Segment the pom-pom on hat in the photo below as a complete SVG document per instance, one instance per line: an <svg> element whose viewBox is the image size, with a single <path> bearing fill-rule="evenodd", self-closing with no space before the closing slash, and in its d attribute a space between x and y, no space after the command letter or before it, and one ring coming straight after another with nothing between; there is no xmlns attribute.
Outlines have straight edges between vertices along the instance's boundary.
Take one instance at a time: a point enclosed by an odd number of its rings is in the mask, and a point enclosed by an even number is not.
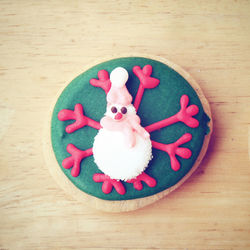
<svg viewBox="0 0 250 250"><path fill-rule="evenodd" d="M117 104L125 106L129 105L132 101L132 97L129 93L125 85L127 81L129 76L127 70L121 67L117 67L112 71L110 75L111 87L107 95L107 102L111 104Z"/></svg>

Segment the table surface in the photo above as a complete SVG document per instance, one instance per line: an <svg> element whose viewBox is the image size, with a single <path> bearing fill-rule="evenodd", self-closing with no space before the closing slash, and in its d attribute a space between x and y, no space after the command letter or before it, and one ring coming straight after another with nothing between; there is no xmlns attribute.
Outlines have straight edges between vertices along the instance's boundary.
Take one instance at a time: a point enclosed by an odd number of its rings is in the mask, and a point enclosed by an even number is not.
<svg viewBox="0 0 250 250"><path fill-rule="evenodd" d="M31 1L1 1L0 6L0 173L0 188L1 192L0 205L0 249L60 249L64 248L121 249L171 248L178 249L213 249L250 248L250 166L249 161L250 81L250 1L244 1L116 1ZM44 161L42 149L42 133L50 105L58 91L67 83L82 72L83 68L94 60L120 53L144 53L164 57L183 67L198 81L211 105L214 122L214 131L208 152L201 166L179 189L152 205L136 211L116 214L111 214L90 209L87 204L80 204L61 190L49 174Z"/></svg>

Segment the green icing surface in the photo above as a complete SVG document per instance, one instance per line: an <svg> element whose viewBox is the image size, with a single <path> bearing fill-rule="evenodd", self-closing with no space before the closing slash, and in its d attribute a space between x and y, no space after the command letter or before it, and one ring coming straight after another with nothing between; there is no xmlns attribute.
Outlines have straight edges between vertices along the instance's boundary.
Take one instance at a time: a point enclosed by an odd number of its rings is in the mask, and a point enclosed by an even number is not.
<svg viewBox="0 0 250 250"><path fill-rule="evenodd" d="M178 182L189 172L198 156L203 144L204 137L209 131L207 124L209 117L204 113L202 105L196 93L186 80L171 68L160 62L142 57L126 57L111 60L97 65L86 71L73 80L64 90L60 96L54 108L52 119L51 130L52 143L54 152L59 165L64 173L71 182L81 190L89 194L105 200L124 200L144 197L152 195L162 191L174 185ZM69 134L65 132L65 127L75 121L59 121L57 117L59 111L63 109L69 109L74 110L75 104L80 103L83 105L85 115L97 121L101 119L106 110L106 93L100 88L93 87L88 81L92 78L98 78L97 74L99 70L104 69L110 72L118 66L123 67L129 72L129 79L126 85L133 98L135 98L139 84L139 80L132 71L133 66L138 65L142 67L148 64L152 65L153 69L152 76L159 79L160 83L156 88L145 90L138 112L141 119L141 125L146 126L176 114L180 109L180 99L183 94L189 95L189 105L196 104L199 108L199 113L194 117L199 121L200 125L196 128L191 128L180 122L151 133L151 139L166 144L174 142L186 133L192 133L192 140L180 146L189 148L192 152L192 156L188 159L177 157L181 165L180 171L171 170L170 159L167 153L153 148L153 158L145 172L157 180L157 184L154 188L150 188L144 182L142 191L135 190L132 184L123 182L126 189L126 195L119 195L114 188L110 194L104 194L102 191L102 183L95 183L93 180L93 175L101 172L95 164L92 156L85 158L81 163L81 169L79 177L71 177L71 169L64 169L61 164L64 158L71 156L66 150L67 145L71 143L81 150L85 150L92 147L97 130L87 126Z"/></svg>

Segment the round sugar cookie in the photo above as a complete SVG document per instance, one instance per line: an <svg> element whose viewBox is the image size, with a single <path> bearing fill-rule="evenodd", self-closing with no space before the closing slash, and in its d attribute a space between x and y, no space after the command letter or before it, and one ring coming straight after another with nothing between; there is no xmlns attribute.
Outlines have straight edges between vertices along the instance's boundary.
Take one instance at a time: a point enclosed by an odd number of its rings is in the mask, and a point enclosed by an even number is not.
<svg viewBox="0 0 250 250"><path fill-rule="evenodd" d="M212 120L209 105L199 86L190 75L178 66L162 58L156 58L130 56L110 59L89 67L64 88L53 106L46 132L44 147L45 156L50 172L64 190L85 204L102 210L116 212L134 210L152 203L158 200L177 188L193 173L200 163L206 152L212 131Z"/></svg>

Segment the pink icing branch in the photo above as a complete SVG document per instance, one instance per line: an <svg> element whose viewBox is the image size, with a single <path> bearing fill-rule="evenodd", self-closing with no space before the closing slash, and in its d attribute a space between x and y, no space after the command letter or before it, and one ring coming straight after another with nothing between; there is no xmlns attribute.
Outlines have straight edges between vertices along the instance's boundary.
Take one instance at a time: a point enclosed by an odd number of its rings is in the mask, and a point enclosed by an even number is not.
<svg viewBox="0 0 250 250"><path fill-rule="evenodd" d="M141 102L144 91L147 88L154 88L159 85L160 80L150 76L152 73L152 66L150 65L145 65L142 70L140 67L141 66L134 66L133 69L134 74L139 78L140 82L140 83L136 97L134 103L134 107L135 107L137 111Z"/></svg>
<svg viewBox="0 0 250 250"><path fill-rule="evenodd" d="M105 70L100 70L98 73L98 78L100 79L96 79L92 78L90 81L90 84L95 87L99 87L103 89L107 95L107 93L108 93L111 87L111 82L109 78L109 73Z"/></svg>
<svg viewBox="0 0 250 250"><path fill-rule="evenodd" d="M142 98L142 97L144 93L145 88L144 88L142 84L140 84L138 89L137 94L135 99L134 104L133 104L136 110L137 112L140 105Z"/></svg>
<svg viewBox="0 0 250 250"><path fill-rule="evenodd" d="M62 163L62 166L66 169L72 168L71 173L71 174L73 177L77 177L79 175L80 171L80 165L82 160L87 157L93 154L92 149L92 148L82 151L77 148L72 144L68 144L67 147L67 151L72 155L69 157L64 159Z"/></svg>
<svg viewBox="0 0 250 250"><path fill-rule="evenodd" d="M142 181L146 183L149 187L155 187L157 183L155 179L151 177L144 172L135 178L128 181L127 182L129 183L133 183L134 188L138 190L142 190L143 188L143 186Z"/></svg>
<svg viewBox="0 0 250 250"><path fill-rule="evenodd" d="M126 191L121 181L119 181L112 179L108 176L104 174L98 173L93 175L93 180L98 183L99 182L103 182L102 189L102 190L105 194L109 194L112 191L113 187L114 187L118 194L123 195L127 192Z"/></svg>
<svg viewBox="0 0 250 250"><path fill-rule="evenodd" d="M175 142L170 144L164 144L153 141L152 142L152 146L157 149L164 151L169 154L171 164L171 168L176 171L178 171L180 168L180 164L177 159L175 155L177 155L185 159L186 159L190 158L192 154L191 150L187 148L183 148L179 147L181 145L191 140L192 139L192 135L188 133L186 133Z"/></svg>
<svg viewBox="0 0 250 250"><path fill-rule="evenodd" d="M181 121L191 128L195 128L199 126L199 121L192 117L193 116L199 113L199 109L197 105L190 105L188 108L187 106L189 102L189 98L187 95L183 95L180 100L181 110L177 113L177 117L179 121Z"/></svg>
<svg viewBox="0 0 250 250"><path fill-rule="evenodd" d="M74 111L66 109L61 110L58 114L58 119L61 121L71 120L75 120L75 122L67 126L65 130L66 130L67 133L72 133L77 130L87 125L96 129L100 129L101 127L101 125L97 122L85 116L83 112L83 106L80 104L76 104L74 110Z"/></svg>
<svg viewBox="0 0 250 250"><path fill-rule="evenodd" d="M195 128L199 126L199 121L196 119L192 117L192 116L196 115L199 111L199 109L197 105L191 105L187 107L187 106L189 102L189 98L187 95L183 95L180 100L181 109L180 110L178 113L170 117L145 127L145 128L148 132L152 132L154 131L173 124L178 122L182 122L188 126L192 128Z"/></svg>

